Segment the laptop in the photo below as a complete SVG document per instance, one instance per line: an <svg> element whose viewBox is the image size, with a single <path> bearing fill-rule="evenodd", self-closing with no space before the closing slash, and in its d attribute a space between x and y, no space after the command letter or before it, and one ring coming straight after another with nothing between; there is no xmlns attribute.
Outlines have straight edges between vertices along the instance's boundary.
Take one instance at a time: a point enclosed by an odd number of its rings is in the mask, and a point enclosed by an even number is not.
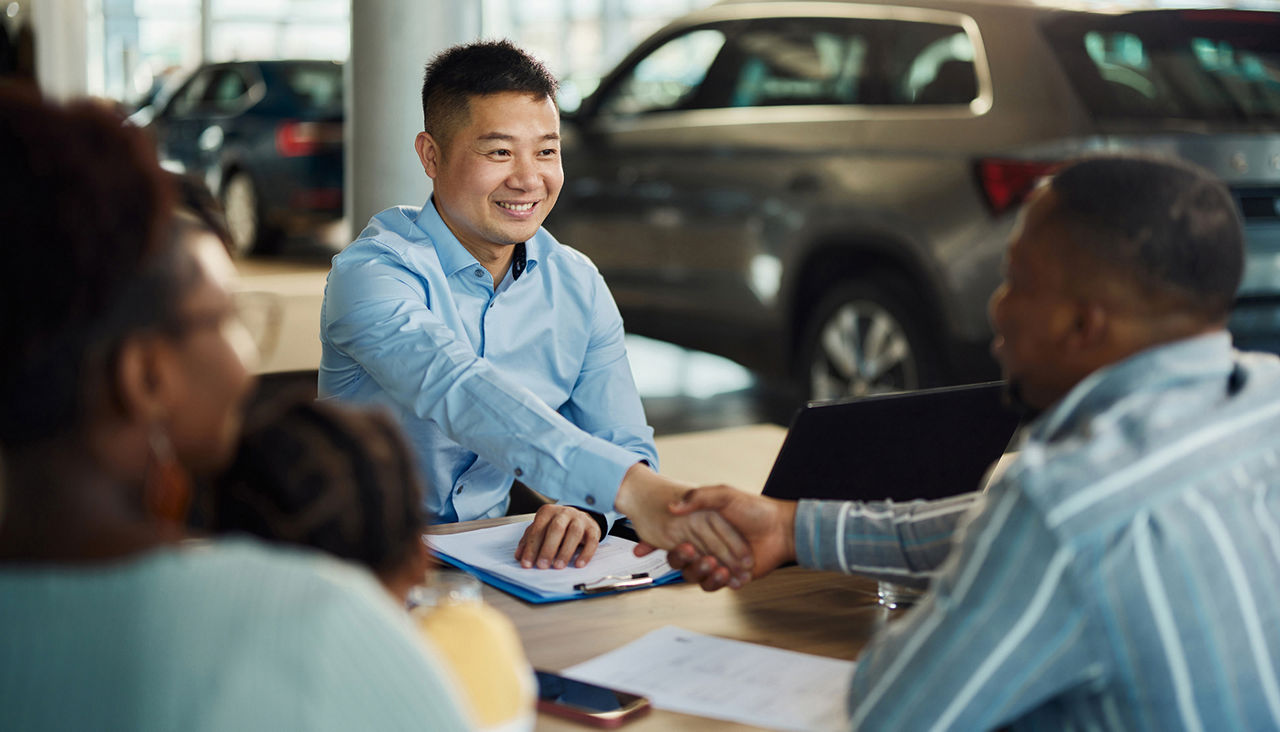
<svg viewBox="0 0 1280 732"><path fill-rule="evenodd" d="M977 490L989 467L1001 457L1019 424L1019 415L1003 403L1003 381L889 394L831 402L812 402L797 411L763 490L764 495L782 499L891 500L936 499Z"/></svg>

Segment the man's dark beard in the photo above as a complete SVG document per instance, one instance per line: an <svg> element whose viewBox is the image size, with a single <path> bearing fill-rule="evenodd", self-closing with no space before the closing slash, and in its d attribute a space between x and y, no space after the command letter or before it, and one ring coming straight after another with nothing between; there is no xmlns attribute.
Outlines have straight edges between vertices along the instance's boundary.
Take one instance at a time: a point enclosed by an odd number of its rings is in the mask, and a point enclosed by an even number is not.
<svg viewBox="0 0 1280 732"><path fill-rule="evenodd" d="M1028 403L1024 398L1022 391L1021 383L1015 380L1007 380L1002 393L1004 404L1019 415L1021 424L1025 424L1037 418L1044 410Z"/></svg>

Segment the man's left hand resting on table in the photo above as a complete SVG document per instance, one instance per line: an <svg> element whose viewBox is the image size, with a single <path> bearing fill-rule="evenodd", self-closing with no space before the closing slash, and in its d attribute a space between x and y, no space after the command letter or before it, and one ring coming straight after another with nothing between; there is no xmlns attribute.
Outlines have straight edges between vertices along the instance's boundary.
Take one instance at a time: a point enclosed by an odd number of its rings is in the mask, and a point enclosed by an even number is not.
<svg viewBox="0 0 1280 732"><path fill-rule="evenodd" d="M602 537L599 522L587 512L574 507L555 504L548 504L539 508L532 523L521 538L514 555L524 568L563 569L571 563L576 567L584 567L593 557Z"/></svg>

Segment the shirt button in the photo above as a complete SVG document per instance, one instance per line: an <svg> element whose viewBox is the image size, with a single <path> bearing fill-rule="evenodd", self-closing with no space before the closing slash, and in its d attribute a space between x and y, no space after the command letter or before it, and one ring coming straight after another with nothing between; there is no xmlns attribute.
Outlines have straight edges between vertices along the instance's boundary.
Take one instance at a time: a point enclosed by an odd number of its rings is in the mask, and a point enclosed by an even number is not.
<svg viewBox="0 0 1280 732"><path fill-rule="evenodd" d="M461 494L464 490L465 486L463 485L459 485L456 489L456 494Z"/></svg>
<svg viewBox="0 0 1280 732"><path fill-rule="evenodd" d="M585 498L586 505L592 506L595 504L595 500L593 496L589 495Z"/></svg>
<svg viewBox="0 0 1280 732"><path fill-rule="evenodd" d="M482 277L484 272L480 269L476 269L473 274L477 277Z"/></svg>
<svg viewBox="0 0 1280 732"><path fill-rule="evenodd" d="M523 473L522 469L517 467L514 471L514 475L517 477L522 477Z"/></svg>

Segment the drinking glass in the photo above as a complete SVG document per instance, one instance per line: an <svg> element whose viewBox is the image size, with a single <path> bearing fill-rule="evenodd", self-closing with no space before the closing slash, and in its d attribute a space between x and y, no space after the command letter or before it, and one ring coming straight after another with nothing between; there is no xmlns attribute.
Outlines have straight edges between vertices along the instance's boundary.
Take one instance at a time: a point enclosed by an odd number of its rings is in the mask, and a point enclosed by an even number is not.
<svg viewBox="0 0 1280 732"><path fill-rule="evenodd" d="M478 604L482 601L481 582L475 577L459 570L439 568L427 573L423 584L415 586L408 592L408 607L413 608L421 608L425 610L452 605Z"/></svg>
<svg viewBox="0 0 1280 732"><path fill-rule="evenodd" d="M925 592L925 588L906 585L879 580L877 589L878 603L888 609L902 609L914 605Z"/></svg>

